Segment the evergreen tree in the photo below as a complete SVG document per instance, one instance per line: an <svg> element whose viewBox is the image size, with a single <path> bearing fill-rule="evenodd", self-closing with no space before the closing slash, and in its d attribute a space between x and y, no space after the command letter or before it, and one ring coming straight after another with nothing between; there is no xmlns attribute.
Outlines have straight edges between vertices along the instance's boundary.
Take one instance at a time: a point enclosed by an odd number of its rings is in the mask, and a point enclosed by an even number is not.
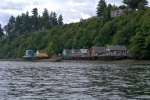
<svg viewBox="0 0 150 100"><path fill-rule="evenodd" d="M45 29L51 29L52 27L52 26L51 22L46 22L45 25Z"/></svg>
<svg viewBox="0 0 150 100"><path fill-rule="evenodd" d="M29 12L27 11L25 15L24 21L25 29L25 33L31 32L32 23L31 22L31 17L29 16Z"/></svg>
<svg viewBox="0 0 150 100"><path fill-rule="evenodd" d="M19 34L23 34L27 31L26 26L27 28L26 22L27 24L26 19L26 15L23 13L22 12L21 19L20 32Z"/></svg>
<svg viewBox="0 0 150 100"><path fill-rule="evenodd" d="M16 34L15 33L15 17L11 16L7 25L4 26L4 29L6 33L8 36Z"/></svg>
<svg viewBox="0 0 150 100"><path fill-rule="evenodd" d="M98 17L102 17L105 11L105 9L107 6L106 2L104 1L106 0L100 0L97 6L97 15Z"/></svg>
<svg viewBox="0 0 150 100"><path fill-rule="evenodd" d="M38 21L38 30L42 30L43 26L42 24L43 20L42 22L42 18L39 14Z"/></svg>
<svg viewBox="0 0 150 100"><path fill-rule="evenodd" d="M50 22L53 27L53 12L51 12L49 18L50 16Z"/></svg>
<svg viewBox="0 0 150 100"><path fill-rule="evenodd" d="M53 16L53 20L54 26L58 25L58 24L57 21L58 23L57 19L57 15L54 11Z"/></svg>
<svg viewBox="0 0 150 100"><path fill-rule="evenodd" d="M105 8L104 16L103 14L104 18L103 19L104 23L110 20L111 20L111 15L112 5L110 4L109 3L107 8Z"/></svg>
<svg viewBox="0 0 150 100"><path fill-rule="evenodd" d="M118 10L119 9L117 5L116 7L115 3L112 7L112 10Z"/></svg>
<svg viewBox="0 0 150 100"><path fill-rule="evenodd" d="M38 20L38 9L36 8L35 7L32 11L32 15L33 13L32 18L32 31L37 31L39 27L37 26L39 26L38 23L39 25Z"/></svg>
<svg viewBox="0 0 150 100"><path fill-rule="evenodd" d="M143 1L138 4L138 8L136 9L141 10L146 10L145 6L145 2Z"/></svg>
<svg viewBox="0 0 150 100"><path fill-rule="evenodd" d="M130 7L131 8L135 10L136 9L137 9L139 4L143 4L143 6L147 5L148 3L148 1L146 0L123 0L123 3Z"/></svg>
<svg viewBox="0 0 150 100"><path fill-rule="evenodd" d="M45 28L43 29L50 27L48 26L47 26L49 22L50 25L50 22L49 13L47 9L45 7L42 17L42 25L43 27L41 28Z"/></svg>
<svg viewBox="0 0 150 100"><path fill-rule="evenodd" d="M22 30L22 26L21 28L22 23L22 19L19 15L16 17L15 28L17 34L21 34Z"/></svg>
<svg viewBox="0 0 150 100"><path fill-rule="evenodd" d="M58 18L58 25L63 25L63 20L62 13Z"/></svg>
<svg viewBox="0 0 150 100"><path fill-rule="evenodd" d="M57 14L55 12L51 12L51 13L50 17L52 26L56 26L58 24L57 21Z"/></svg>
<svg viewBox="0 0 150 100"><path fill-rule="evenodd" d="M120 5L119 8L120 9L124 10L125 8L126 10L126 6L124 5Z"/></svg>
<svg viewBox="0 0 150 100"><path fill-rule="evenodd" d="M1 23L0 26L0 37L1 39L4 34L3 30L1 26Z"/></svg>

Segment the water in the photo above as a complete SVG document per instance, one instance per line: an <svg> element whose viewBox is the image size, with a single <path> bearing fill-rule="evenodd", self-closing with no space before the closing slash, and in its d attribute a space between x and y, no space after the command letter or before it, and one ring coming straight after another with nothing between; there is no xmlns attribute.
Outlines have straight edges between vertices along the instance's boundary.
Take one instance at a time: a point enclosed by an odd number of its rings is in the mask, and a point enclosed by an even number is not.
<svg viewBox="0 0 150 100"><path fill-rule="evenodd" d="M1 100L126 100L128 99L133 100L150 99L150 65L131 65L103 64L91 62L14 62L5 61L0 63L0 96Z"/></svg>

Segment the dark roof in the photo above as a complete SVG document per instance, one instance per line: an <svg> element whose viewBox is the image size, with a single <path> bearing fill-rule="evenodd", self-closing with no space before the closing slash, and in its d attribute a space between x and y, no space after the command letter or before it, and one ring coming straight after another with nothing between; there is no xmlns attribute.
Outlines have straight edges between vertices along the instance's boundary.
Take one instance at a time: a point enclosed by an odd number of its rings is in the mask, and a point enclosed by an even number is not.
<svg viewBox="0 0 150 100"><path fill-rule="evenodd" d="M81 51L78 49L72 49L71 52L75 51L73 52L75 53L79 53Z"/></svg>
<svg viewBox="0 0 150 100"><path fill-rule="evenodd" d="M125 46L119 45L107 45L107 47L109 50L118 51L127 51L127 48Z"/></svg>
<svg viewBox="0 0 150 100"><path fill-rule="evenodd" d="M107 52L105 47L91 47L93 48L95 52L102 53L106 53Z"/></svg>

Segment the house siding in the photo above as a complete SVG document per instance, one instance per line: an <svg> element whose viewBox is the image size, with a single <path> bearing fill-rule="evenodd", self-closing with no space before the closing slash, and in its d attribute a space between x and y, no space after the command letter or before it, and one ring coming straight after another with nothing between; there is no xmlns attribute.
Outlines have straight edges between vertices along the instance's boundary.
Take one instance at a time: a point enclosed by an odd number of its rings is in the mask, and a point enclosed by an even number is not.
<svg viewBox="0 0 150 100"><path fill-rule="evenodd" d="M108 49L106 49L110 52L109 55L112 56L127 56L128 55L128 51L126 47L125 46L113 45L108 45Z"/></svg>
<svg viewBox="0 0 150 100"><path fill-rule="evenodd" d="M26 50L25 55L27 57L31 57L35 56L35 53L31 50Z"/></svg>
<svg viewBox="0 0 150 100"><path fill-rule="evenodd" d="M90 51L87 49L80 49L81 56L89 56L90 55Z"/></svg>
<svg viewBox="0 0 150 100"><path fill-rule="evenodd" d="M91 52L91 56L96 56L94 49L92 49Z"/></svg>
<svg viewBox="0 0 150 100"><path fill-rule="evenodd" d="M81 56L81 53L79 49L72 49L71 52L70 56L77 57Z"/></svg>
<svg viewBox="0 0 150 100"><path fill-rule="evenodd" d="M45 52L47 51L41 51L37 50L36 55L36 56L43 57L48 57L47 53Z"/></svg>
<svg viewBox="0 0 150 100"><path fill-rule="evenodd" d="M99 56L106 53L106 48L104 47L92 47L91 50L91 56Z"/></svg>
<svg viewBox="0 0 150 100"><path fill-rule="evenodd" d="M70 55L70 51L72 51L68 49L64 49L62 54L64 55L62 56L69 56Z"/></svg>

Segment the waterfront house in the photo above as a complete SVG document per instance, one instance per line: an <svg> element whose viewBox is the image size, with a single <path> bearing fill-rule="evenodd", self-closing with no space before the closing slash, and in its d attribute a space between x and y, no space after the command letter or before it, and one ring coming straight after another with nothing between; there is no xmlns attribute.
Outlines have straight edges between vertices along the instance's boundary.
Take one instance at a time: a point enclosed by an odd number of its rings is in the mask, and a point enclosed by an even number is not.
<svg viewBox="0 0 150 100"><path fill-rule="evenodd" d="M107 45L107 50L109 51L109 55L112 56L127 56L128 55L128 51L126 47L127 46L117 45Z"/></svg>
<svg viewBox="0 0 150 100"><path fill-rule="evenodd" d="M65 56L70 56L71 50L69 49L64 49L62 53L64 57Z"/></svg>
<svg viewBox="0 0 150 100"><path fill-rule="evenodd" d="M80 49L81 56L90 56L90 52L89 49Z"/></svg>
<svg viewBox="0 0 150 100"><path fill-rule="evenodd" d="M36 55L38 57L48 57L48 55L46 51L44 50L37 50Z"/></svg>
<svg viewBox="0 0 150 100"><path fill-rule="evenodd" d="M86 19L82 19L81 17L80 22L86 22L88 20Z"/></svg>
<svg viewBox="0 0 150 100"><path fill-rule="evenodd" d="M107 53L106 48L104 47L94 47L96 46L92 47L90 50L91 52L91 56L99 56L104 54Z"/></svg>
<svg viewBox="0 0 150 100"><path fill-rule="evenodd" d="M35 56L35 52L32 50L26 50L25 55L22 57L31 57Z"/></svg>
<svg viewBox="0 0 150 100"><path fill-rule="evenodd" d="M132 10L129 8L124 8L126 9L121 9L111 10L111 17L117 17L127 13Z"/></svg>
<svg viewBox="0 0 150 100"><path fill-rule="evenodd" d="M81 54L80 49L72 49L70 52L70 56L78 57L82 55Z"/></svg>
<svg viewBox="0 0 150 100"><path fill-rule="evenodd" d="M126 12L122 9L118 9L116 10L112 10L111 13L111 17L117 17L125 13Z"/></svg>

